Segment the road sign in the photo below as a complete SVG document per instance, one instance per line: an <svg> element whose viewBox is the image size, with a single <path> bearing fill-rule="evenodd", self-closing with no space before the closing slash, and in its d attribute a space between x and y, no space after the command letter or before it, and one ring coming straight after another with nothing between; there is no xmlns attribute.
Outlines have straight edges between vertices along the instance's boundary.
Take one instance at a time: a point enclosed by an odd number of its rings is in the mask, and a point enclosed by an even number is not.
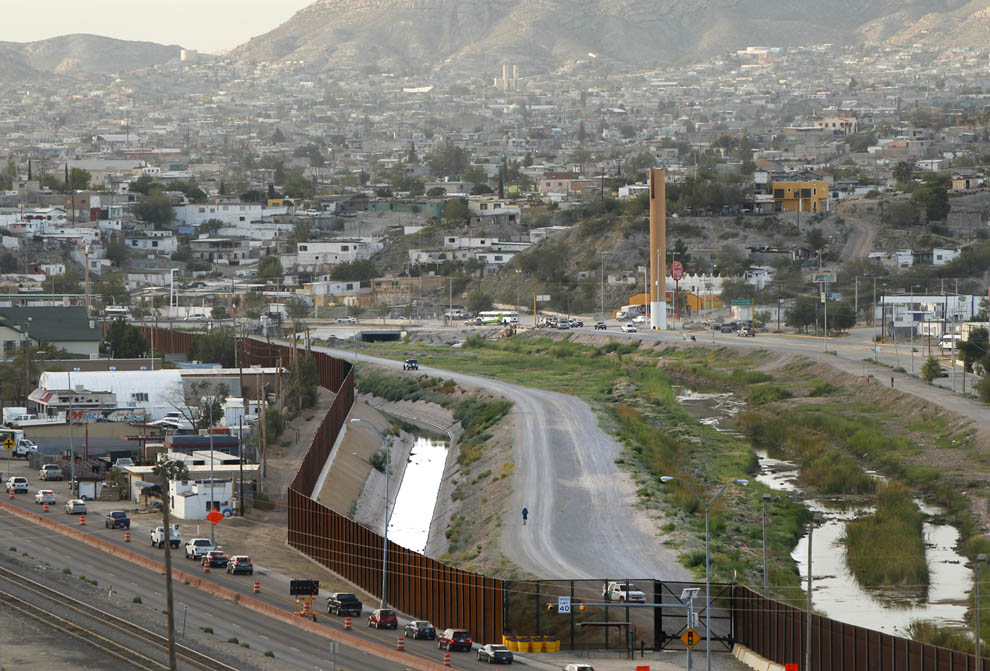
<svg viewBox="0 0 990 671"><path fill-rule="evenodd" d="M0 444L8 451L11 451L15 447L15 443L11 436L7 435Z"/></svg>
<svg viewBox="0 0 990 671"><path fill-rule="evenodd" d="M674 280L679 282L684 276L684 269L682 263L679 261L674 261L671 265L671 276Z"/></svg>
<svg viewBox="0 0 990 671"><path fill-rule="evenodd" d="M688 628L680 638L683 643L689 648L692 648L699 642L700 638L698 634L692 628Z"/></svg>
<svg viewBox="0 0 990 671"><path fill-rule="evenodd" d="M222 513L215 508L207 515L207 519L214 525L218 524L224 517Z"/></svg>
<svg viewBox="0 0 990 671"><path fill-rule="evenodd" d="M798 664L788 663L790 664L785 664L785 671L799 671L799 666Z"/></svg>
<svg viewBox="0 0 990 671"><path fill-rule="evenodd" d="M825 302L826 304L826 293L824 292L820 292L820 302L824 304Z"/></svg>
<svg viewBox="0 0 990 671"><path fill-rule="evenodd" d="M827 282L830 283L835 283L837 279L836 273L816 273L813 277L813 281L817 283Z"/></svg>
<svg viewBox="0 0 990 671"><path fill-rule="evenodd" d="M557 610L559 614L569 614L571 611L571 601L569 596L559 596L558 599Z"/></svg>
<svg viewBox="0 0 990 671"><path fill-rule="evenodd" d="M733 306L751 306L751 299L732 299L731 304Z"/></svg>
<svg viewBox="0 0 990 671"><path fill-rule="evenodd" d="M536 301L539 302L548 302L550 299L550 295L537 295L536 297Z"/></svg>

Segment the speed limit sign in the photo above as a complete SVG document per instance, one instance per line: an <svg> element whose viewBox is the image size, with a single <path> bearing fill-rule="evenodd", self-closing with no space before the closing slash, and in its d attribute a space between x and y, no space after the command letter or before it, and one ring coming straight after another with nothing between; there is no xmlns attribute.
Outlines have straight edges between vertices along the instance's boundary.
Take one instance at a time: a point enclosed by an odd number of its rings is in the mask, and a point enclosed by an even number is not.
<svg viewBox="0 0 990 671"><path fill-rule="evenodd" d="M557 610L559 614L567 614L571 612L571 602L570 597L564 596L560 596L558 599Z"/></svg>

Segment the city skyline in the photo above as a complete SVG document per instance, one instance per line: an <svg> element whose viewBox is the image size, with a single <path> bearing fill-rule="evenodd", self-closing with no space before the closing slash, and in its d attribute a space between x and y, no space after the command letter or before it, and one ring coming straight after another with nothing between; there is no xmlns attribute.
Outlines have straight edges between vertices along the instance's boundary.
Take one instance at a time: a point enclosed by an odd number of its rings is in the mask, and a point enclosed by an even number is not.
<svg viewBox="0 0 990 671"><path fill-rule="evenodd" d="M71 0L49 0L49 2L8 8L0 29L0 40L10 42L32 42L70 34L86 33L119 39L172 44L209 53L227 50L276 27L302 8L310 4L313 0L283 0L275 4L264 0L211 0L207 3L190 0L168 0L157 3L142 3L140 13L133 11L134 2L127 0L94 0L81 4Z"/></svg>

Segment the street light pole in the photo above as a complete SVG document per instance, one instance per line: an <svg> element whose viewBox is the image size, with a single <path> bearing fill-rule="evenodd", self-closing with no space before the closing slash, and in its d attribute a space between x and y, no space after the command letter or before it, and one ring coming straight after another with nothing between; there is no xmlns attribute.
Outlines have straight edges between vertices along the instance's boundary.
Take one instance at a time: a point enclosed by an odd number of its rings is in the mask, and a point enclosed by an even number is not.
<svg viewBox="0 0 990 671"><path fill-rule="evenodd" d="M710 589L710 536L709 517L710 509L729 484L735 483L744 486L748 485L748 479L734 479L726 481L716 492L713 496L707 499L699 494L688 482L680 478L672 476L660 476L661 483L666 483L676 480L680 481L693 495L704 503L705 509L705 551L706 615L706 671L711 671L711 651L710 612L711 608Z"/></svg>
<svg viewBox="0 0 990 671"><path fill-rule="evenodd" d="M210 504L211 511L215 508L214 477L214 451L213 422L213 399L209 400L209 422L208 429L210 440L210 493L211 497ZM211 521L210 530L210 536L211 546L215 544L215 525Z"/></svg>
<svg viewBox="0 0 990 671"><path fill-rule="evenodd" d="M982 663L980 627L981 627L979 585L979 566L981 562L987 562L990 558L985 554L978 554L974 563L974 585L975 607L975 650L977 662L976 665L976 671L982 671L983 667Z"/></svg>
<svg viewBox="0 0 990 671"><path fill-rule="evenodd" d="M71 382L71 371L68 372L69 399L68 416L68 431L70 454L70 492L78 493L78 484L76 480L76 469L75 456L72 435L72 410L73 390ZM81 369L76 367L72 369L77 372Z"/></svg>
<svg viewBox="0 0 990 671"><path fill-rule="evenodd" d="M383 432L373 425L370 421L357 418L351 418L350 423L362 423L372 428L380 437L385 448L386 459L385 468L385 509L383 539L382 562L382 576L381 599L380 607L384 609L387 605L387 564L388 542L389 512L389 487L390 455L389 442Z"/></svg>

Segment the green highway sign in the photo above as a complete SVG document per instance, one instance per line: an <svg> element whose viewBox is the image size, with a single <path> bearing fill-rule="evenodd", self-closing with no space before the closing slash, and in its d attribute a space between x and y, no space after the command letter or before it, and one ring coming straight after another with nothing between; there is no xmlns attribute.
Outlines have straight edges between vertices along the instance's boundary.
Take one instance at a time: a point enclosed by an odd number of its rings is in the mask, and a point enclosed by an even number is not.
<svg viewBox="0 0 990 671"><path fill-rule="evenodd" d="M751 299L732 299L731 304L733 306L747 306L751 305Z"/></svg>
<svg viewBox="0 0 990 671"><path fill-rule="evenodd" d="M827 282L832 283L836 282L836 273L816 273L814 277L813 281L817 283Z"/></svg>

